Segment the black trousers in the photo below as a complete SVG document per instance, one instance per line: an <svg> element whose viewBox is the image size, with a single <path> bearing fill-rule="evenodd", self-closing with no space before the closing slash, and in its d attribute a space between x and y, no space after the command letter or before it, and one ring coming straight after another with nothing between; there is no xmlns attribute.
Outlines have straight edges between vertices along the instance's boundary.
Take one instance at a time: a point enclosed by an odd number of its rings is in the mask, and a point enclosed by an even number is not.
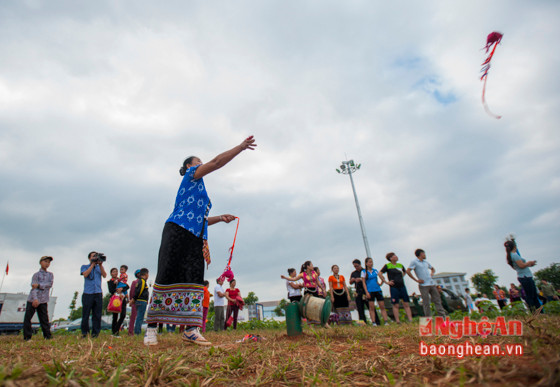
<svg viewBox="0 0 560 387"><path fill-rule="evenodd" d="M92 337L96 337L100 334L101 326L102 306L103 302L102 297L102 293L97 293L93 294L82 294L82 318L81 327L82 335L87 335L89 332L89 321L90 313L92 316L92 332L91 330Z"/></svg>
<svg viewBox="0 0 560 387"><path fill-rule="evenodd" d="M368 303L363 300L362 295L363 294L357 293L355 297L356 308L357 308L359 316L360 317L358 318L367 323L367 321L365 313L365 308L367 307ZM379 317L376 310L374 310L375 318L375 322L377 325L381 325L379 318Z"/></svg>
<svg viewBox="0 0 560 387"><path fill-rule="evenodd" d="M232 327L235 331L236 330L238 317L239 307L236 305L228 305L227 308L226 312L226 316L224 326L224 330L228 328L225 325L230 316L233 314L233 322Z"/></svg>
<svg viewBox="0 0 560 387"><path fill-rule="evenodd" d="M505 300L497 300L498 304L501 310L502 309L506 306L506 304Z"/></svg>
<svg viewBox="0 0 560 387"><path fill-rule="evenodd" d="M46 303L39 304L37 308L33 307L31 302L28 301L26 307L23 330L24 336L24 340L28 340L31 339L33 332L32 325L31 321L36 311L37 311L38 316L43 335L45 339L49 339L53 337L50 330L50 325L48 315L48 304Z"/></svg>
<svg viewBox="0 0 560 387"><path fill-rule="evenodd" d="M122 306L121 313L113 313L112 322L112 334L114 335L118 335L120 331L122 325L126 317L126 313L127 301L125 297L123 300Z"/></svg>

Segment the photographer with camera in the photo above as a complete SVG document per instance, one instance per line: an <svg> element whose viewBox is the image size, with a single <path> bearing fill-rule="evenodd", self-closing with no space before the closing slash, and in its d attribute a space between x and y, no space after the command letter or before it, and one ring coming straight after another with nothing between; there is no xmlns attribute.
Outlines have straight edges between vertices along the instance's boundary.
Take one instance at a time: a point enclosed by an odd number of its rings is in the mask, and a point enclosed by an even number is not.
<svg viewBox="0 0 560 387"><path fill-rule="evenodd" d="M86 337L89 332L89 322L90 312L92 315L92 329L91 333L92 337L96 337L100 334L103 299L101 283L102 283L101 277L106 278L107 274L102 264L107 260L104 254L93 251L88 254L90 265L82 265L80 272L84 277L84 289L82 297L82 320L81 325L82 337Z"/></svg>

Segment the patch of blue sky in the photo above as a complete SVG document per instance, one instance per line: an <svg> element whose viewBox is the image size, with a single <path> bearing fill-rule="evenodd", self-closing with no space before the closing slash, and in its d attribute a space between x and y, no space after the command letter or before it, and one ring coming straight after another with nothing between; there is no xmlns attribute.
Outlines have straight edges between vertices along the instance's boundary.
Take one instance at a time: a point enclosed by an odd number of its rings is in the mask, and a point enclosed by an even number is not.
<svg viewBox="0 0 560 387"><path fill-rule="evenodd" d="M453 92L449 91L443 91L441 87L441 82L436 77L432 76L428 76L423 78L412 87L415 88L420 89L429 94L439 103L443 105L447 105L456 102L458 98Z"/></svg>
<svg viewBox="0 0 560 387"><path fill-rule="evenodd" d="M408 69L413 69L418 68L422 64L422 60L420 57L416 56L405 56L397 58L396 58L393 64L394 67L398 67Z"/></svg>

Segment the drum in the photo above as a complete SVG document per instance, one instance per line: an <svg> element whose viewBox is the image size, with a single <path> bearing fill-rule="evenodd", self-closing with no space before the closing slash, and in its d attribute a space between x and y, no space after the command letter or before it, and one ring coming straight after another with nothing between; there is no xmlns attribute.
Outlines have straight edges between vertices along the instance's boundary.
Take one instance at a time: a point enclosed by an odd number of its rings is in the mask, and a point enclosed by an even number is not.
<svg viewBox="0 0 560 387"><path fill-rule="evenodd" d="M329 317L331 313L331 303L330 299L325 299L314 296L310 294L306 294L303 298L300 303L300 310L301 316L309 320L316 321L321 323L321 325L325 325L328 321Z"/></svg>
<svg viewBox="0 0 560 387"><path fill-rule="evenodd" d="M302 329L301 318L298 303L294 302L289 304L286 308L286 318L287 332L288 336L297 336L302 334Z"/></svg>

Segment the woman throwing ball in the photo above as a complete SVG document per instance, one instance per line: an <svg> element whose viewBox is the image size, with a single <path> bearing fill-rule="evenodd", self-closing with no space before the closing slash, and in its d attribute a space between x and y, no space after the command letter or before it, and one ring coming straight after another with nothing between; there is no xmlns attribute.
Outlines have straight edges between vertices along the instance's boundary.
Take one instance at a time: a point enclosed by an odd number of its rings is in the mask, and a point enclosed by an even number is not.
<svg viewBox="0 0 560 387"><path fill-rule="evenodd" d="M200 333L199 329L202 325L204 289L204 262L211 263L207 241L207 227L220 222L230 223L236 217L230 214L208 217L212 205L203 180L204 176L221 168L246 149L252 150L257 146L254 137L250 136L237 146L217 156L205 164L197 157L192 156L186 159L180 169L180 173L183 177L177 195L174 209L164 226L158 261L158 269L147 314L148 327L144 340L144 345L157 345L157 323L183 325L187 326L181 338L187 342L203 345L211 345Z"/></svg>

